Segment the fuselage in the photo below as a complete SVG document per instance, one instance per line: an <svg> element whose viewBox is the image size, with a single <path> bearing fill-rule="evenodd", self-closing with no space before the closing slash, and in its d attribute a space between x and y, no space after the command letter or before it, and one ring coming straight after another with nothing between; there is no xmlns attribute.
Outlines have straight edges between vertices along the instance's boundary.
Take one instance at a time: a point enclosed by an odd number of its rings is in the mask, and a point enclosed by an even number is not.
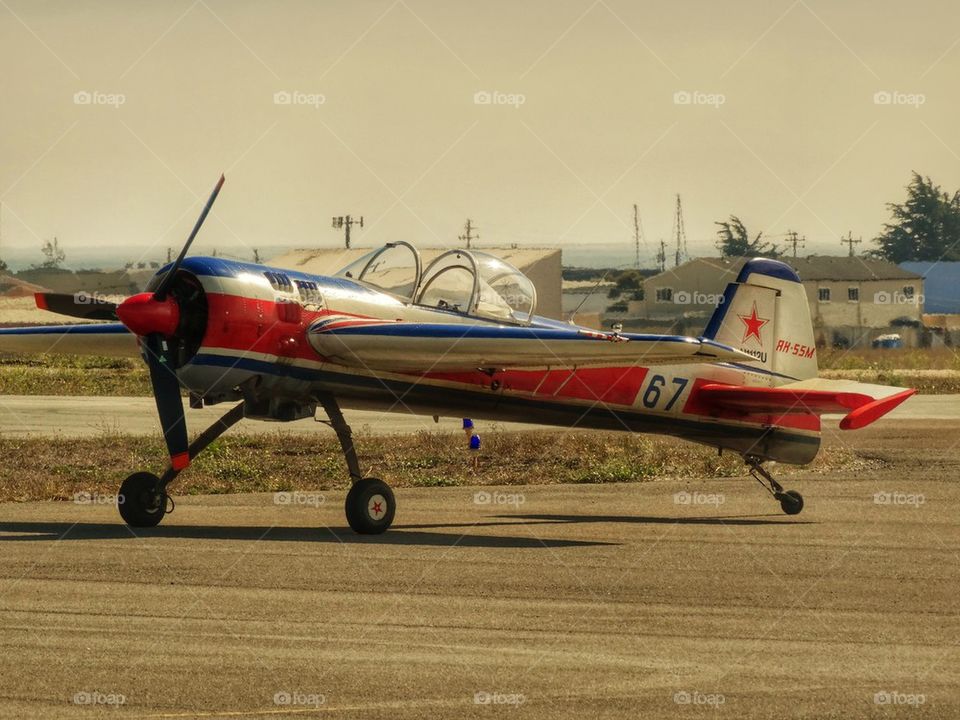
<svg viewBox="0 0 960 720"><path fill-rule="evenodd" d="M490 367L459 370L439 369L439 356L397 357L396 372L333 361L318 352L310 334L325 326L389 322L501 327L504 323L441 308L417 305L348 278L322 276L217 258L193 257L185 260L179 272L191 274L202 287L206 317L199 342L177 371L182 382L208 404L236 398L237 386L255 387L265 409L285 405L308 408L320 393L333 393L344 407L622 431L667 434L729 450L794 463L810 462L819 449L819 420L809 416L774 417L768 414L724 413L698 402L698 387L706 383L774 387L791 379L742 363L699 363L644 366L641 357L624 360L622 355L610 365L572 366L560 356L540 367L520 369ZM533 316L527 326L546 329L571 328L569 323ZM272 414L265 410L263 419L293 419L303 414ZM684 338L662 337L661 342L681 342Z"/></svg>

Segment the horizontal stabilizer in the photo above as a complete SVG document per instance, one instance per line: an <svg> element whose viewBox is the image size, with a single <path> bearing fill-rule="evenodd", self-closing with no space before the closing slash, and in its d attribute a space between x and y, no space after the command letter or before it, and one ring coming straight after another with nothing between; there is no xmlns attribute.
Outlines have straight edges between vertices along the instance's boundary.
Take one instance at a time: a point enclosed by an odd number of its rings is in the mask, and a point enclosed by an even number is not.
<svg viewBox="0 0 960 720"><path fill-rule="evenodd" d="M603 333L575 327L502 326L486 324L387 322L358 318L327 318L314 324L309 331L309 340L314 349L327 360L341 364L385 371L439 371L559 366L564 367L615 364L644 366L675 363L751 361L750 355L709 340L678 336Z"/></svg>
<svg viewBox="0 0 960 720"><path fill-rule="evenodd" d="M893 409L914 394L917 390L867 384L850 381L840 381L817 378L774 388L733 386L713 383L702 385L698 390L698 400L707 406L753 414L767 414L780 416L795 414L820 415L830 413L844 413L839 427L847 431L867 426Z"/></svg>

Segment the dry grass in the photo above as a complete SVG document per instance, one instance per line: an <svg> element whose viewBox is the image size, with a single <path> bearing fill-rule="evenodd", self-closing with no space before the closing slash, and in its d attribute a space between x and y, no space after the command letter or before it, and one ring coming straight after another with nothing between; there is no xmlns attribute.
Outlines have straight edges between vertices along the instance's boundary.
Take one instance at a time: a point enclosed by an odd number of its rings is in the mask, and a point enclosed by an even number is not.
<svg viewBox="0 0 960 720"><path fill-rule="evenodd" d="M671 477L714 478L744 475L744 466L737 456L725 454L721 459L714 450L667 438L607 433L547 431L485 434L479 472L473 474L461 434L430 433L390 436L356 435L362 463L368 475L384 477L394 486L509 485L573 483L641 482ZM159 439L110 434L90 439L62 439L54 438L0 439L4 462L0 467L0 501L70 499L79 492L114 494L126 475L138 469L161 470L166 456ZM175 494L290 491L342 488L348 484L343 461L335 438L312 440L308 443L277 433L227 436L214 443L176 482ZM866 461L846 449L832 449L822 452L812 468L822 471L859 467Z"/></svg>
<svg viewBox="0 0 960 720"><path fill-rule="evenodd" d="M149 375L146 365L138 358L109 358L82 356L0 354L0 395L63 395L86 396L147 396L151 394Z"/></svg>

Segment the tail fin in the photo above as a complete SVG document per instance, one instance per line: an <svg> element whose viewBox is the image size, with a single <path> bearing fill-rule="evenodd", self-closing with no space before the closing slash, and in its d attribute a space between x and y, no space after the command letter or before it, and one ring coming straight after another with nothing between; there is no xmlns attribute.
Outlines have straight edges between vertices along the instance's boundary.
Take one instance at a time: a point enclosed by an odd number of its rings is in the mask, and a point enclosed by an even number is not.
<svg viewBox="0 0 960 720"><path fill-rule="evenodd" d="M755 357L761 367L797 380L815 378L818 374L814 335L806 292L795 270L781 261L763 258L748 260L741 270L735 282L730 283L704 332L704 337L739 349Z"/></svg>

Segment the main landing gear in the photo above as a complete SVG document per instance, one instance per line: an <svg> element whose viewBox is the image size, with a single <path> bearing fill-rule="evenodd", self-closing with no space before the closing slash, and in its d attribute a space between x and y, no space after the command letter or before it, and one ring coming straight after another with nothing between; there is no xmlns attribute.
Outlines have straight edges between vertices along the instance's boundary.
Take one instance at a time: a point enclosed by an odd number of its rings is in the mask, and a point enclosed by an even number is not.
<svg viewBox="0 0 960 720"><path fill-rule="evenodd" d="M750 468L750 474L780 503L782 511L788 515L796 515L802 511L804 504L801 494L794 490L784 491L782 486L762 467L762 460L755 456L745 456L745 460Z"/></svg>
<svg viewBox="0 0 960 720"><path fill-rule="evenodd" d="M393 522L396 508L395 497L390 487L380 479L362 477L358 459L353 445L351 431L334 396L322 396L320 401L339 440L353 484L346 497L345 510L348 523L355 532L362 534L379 534L387 530ZM173 511L174 503L166 491L168 485L179 475L180 471L170 466L160 478L150 472L137 472L125 479L120 488L118 500L119 511L123 519L130 527L156 527L166 514ZM188 449L191 460L245 416L242 402L234 407L195 439Z"/></svg>
<svg viewBox="0 0 960 720"><path fill-rule="evenodd" d="M318 398L329 419L328 423L335 431L339 440L353 485L348 492L345 502L345 512L348 523L353 530L360 534L379 534L385 532L393 522L396 508L396 502L391 488L380 479L363 477L353 443L351 430L334 396L324 395Z"/></svg>

